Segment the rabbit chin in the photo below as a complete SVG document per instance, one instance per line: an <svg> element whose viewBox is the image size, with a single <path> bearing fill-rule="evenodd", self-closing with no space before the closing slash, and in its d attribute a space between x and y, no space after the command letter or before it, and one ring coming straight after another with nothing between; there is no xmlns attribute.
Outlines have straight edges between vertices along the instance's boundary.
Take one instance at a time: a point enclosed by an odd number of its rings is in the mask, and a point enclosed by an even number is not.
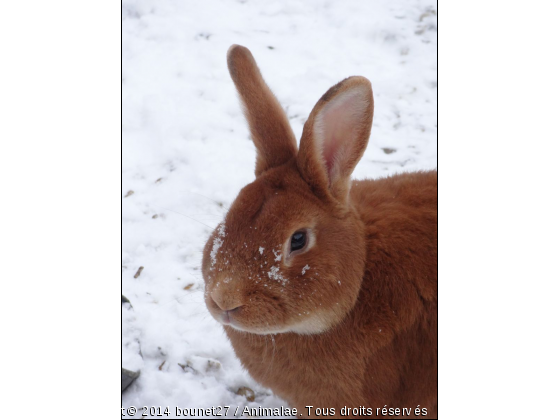
<svg viewBox="0 0 560 420"><path fill-rule="evenodd" d="M319 334L324 332L333 326L333 319L329 319L330 317L318 313L307 317L305 319L293 324L284 326L272 326L268 325L265 327L246 327L232 322L228 324L224 324L224 326L228 326L238 331L261 335L265 335L285 333L294 333L302 335L308 335Z"/></svg>

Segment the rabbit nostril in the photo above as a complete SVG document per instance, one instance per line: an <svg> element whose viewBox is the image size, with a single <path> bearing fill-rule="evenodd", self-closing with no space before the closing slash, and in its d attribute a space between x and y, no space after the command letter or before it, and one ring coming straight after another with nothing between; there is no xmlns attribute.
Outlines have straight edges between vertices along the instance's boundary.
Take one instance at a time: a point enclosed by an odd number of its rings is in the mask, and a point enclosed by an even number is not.
<svg viewBox="0 0 560 420"><path fill-rule="evenodd" d="M220 305L212 294L210 296L212 303L220 309L222 309Z"/></svg>
<svg viewBox="0 0 560 420"><path fill-rule="evenodd" d="M242 305L240 303L240 299L233 298L230 296L224 295L215 291L210 294L211 302L220 310L224 313L232 313L238 310Z"/></svg>
<svg viewBox="0 0 560 420"><path fill-rule="evenodd" d="M210 298L215 307L219 309L223 312L232 312L238 310L242 305L242 296L237 294L226 293L216 288L210 294Z"/></svg>

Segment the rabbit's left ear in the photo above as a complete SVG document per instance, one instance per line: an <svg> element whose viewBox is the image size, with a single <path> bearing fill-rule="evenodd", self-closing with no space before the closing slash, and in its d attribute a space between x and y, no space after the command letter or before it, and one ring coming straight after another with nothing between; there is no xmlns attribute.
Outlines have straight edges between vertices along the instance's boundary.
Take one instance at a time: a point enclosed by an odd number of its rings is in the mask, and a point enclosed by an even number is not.
<svg viewBox="0 0 560 420"><path fill-rule="evenodd" d="M350 177L356 165L366 149L371 129L373 114L373 97L371 83L365 77L351 77L342 81L327 91L314 107L304 127L297 159L298 168L303 177L319 195L331 195L338 201L345 204L347 200L350 187Z"/></svg>

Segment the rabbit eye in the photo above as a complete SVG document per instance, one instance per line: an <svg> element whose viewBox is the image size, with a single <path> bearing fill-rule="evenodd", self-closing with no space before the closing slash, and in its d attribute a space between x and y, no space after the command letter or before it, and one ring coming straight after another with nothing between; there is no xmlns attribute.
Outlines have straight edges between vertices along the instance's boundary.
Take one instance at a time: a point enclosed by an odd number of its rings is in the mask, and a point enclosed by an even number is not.
<svg viewBox="0 0 560 420"><path fill-rule="evenodd" d="M307 236L306 232L302 231L297 231L299 232L294 233L291 238L291 252L299 250L305 247L305 246L307 242Z"/></svg>

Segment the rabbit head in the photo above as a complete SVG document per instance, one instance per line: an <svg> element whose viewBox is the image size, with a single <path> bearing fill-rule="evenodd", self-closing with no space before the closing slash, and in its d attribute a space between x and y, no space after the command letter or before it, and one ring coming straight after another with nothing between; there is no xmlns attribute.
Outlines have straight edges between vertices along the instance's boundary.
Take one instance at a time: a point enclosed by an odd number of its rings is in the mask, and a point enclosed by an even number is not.
<svg viewBox="0 0 560 420"><path fill-rule="evenodd" d="M363 223L349 199L351 173L366 149L373 115L373 96L370 82L362 77L349 77L327 91L314 107L304 127L299 149L284 111L264 81L251 53L245 47L234 45L228 50L228 67L240 97L257 152L256 179L241 190L223 221L212 234L204 249L202 270L206 288L205 297L207 307L216 320L234 329L257 334L289 333L306 334L321 333L338 324L355 305L366 266L366 241Z"/></svg>

